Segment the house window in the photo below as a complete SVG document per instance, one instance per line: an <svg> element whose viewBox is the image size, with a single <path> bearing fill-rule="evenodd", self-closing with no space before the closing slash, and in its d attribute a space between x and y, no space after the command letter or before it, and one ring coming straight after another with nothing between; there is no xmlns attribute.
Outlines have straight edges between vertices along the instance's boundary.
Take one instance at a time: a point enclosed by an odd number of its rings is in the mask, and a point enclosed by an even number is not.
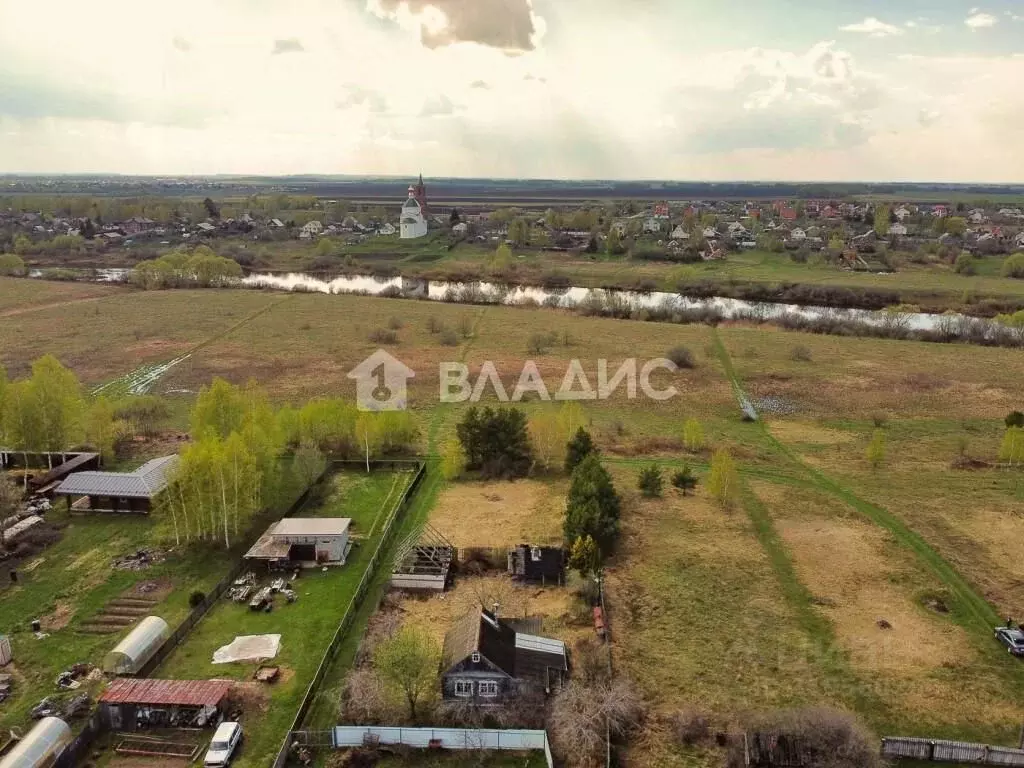
<svg viewBox="0 0 1024 768"><path fill-rule="evenodd" d="M541 551L539 547L531 547L531 557L532 561L537 562L541 561Z"/></svg>
<svg viewBox="0 0 1024 768"><path fill-rule="evenodd" d="M454 680L454 695L458 697L471 697L473 694L473 681L469 680Z"/></svg>
<svg viewBox="0 0 1024 768"><path fill-rule="evenodd" d="M482 697L496 697L498 694L498 685L497 681L480 681L478 684L478 694Z"/></svg>
<svg viewBox="0 0 1024 768"><path fill-rule="evenodd" d="M481 655L477 652L473 652L471 655L471 661L474 663L480 663L481 659Z"/></svg>

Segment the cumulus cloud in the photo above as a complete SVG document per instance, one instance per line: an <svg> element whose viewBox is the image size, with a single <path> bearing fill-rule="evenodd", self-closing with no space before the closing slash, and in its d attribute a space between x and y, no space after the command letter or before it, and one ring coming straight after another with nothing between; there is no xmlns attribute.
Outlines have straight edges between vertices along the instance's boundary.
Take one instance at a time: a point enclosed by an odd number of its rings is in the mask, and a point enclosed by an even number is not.
<svg viewBox="0 0 1024 768"><path fill-rule="evenodd" d="M978 9L973 9L971 13L965 21L966 25L973 29L989 28L995 26L998 21L996 17L988 13L978 11Z"/></svg>
<svg viewBox="0 0 1024 768"><path fill-rule="evenodd" d="M395 21L404 27L418 30L422 44L429 48L437 48L463 42L477 43L511 53L519 53L534 50L543 35L545 27L543 20L533 12L532 0L367 0L367 10L379 17Z"/></svg>
<svg viewBox="0 0 1024 768"><path fill-rule="evenodd" d="M850 32L866 34L872 37L884 37L900 35L904 34L904 30L897 26L890 24L884 22L875 17L867 17L863 21L842 26L839 30ZM907 27L913 27L915 22L907 22Z"/></svg>
<svg viewBox="0 0 1024 768"><path fill-rule="evenodd" d="M379 114L386 113L388 106L386 98L379 92L356 85L349 85L346 97L335 103L339 109L348 109L353 107L366 106L370 113Z"/></svg>
<svg viewBox="0 0 1024 768"><path fill-rule="evenodd" d="M427 117L444 116L453 114L456 110L456 106L447 95L443 94L426 99L420 112L420 116Z"/></svg>
<svg viewBox="0 0 1024 768"><path fill-rule="evenodd" d="M486 81L482 80L476 80L471 83L470 87L474 89L489 90L490 86Z"/></svg>
<svg viewBox="0 0 1024 768"><path fill-rule="evenodd" d="M182 52L189 52L192 48L191 43L186 39L180 36L175 36L172 41L172 44L175 49Z"/></svg>
<svg viewBox="0 0 1024 768"><path fill-rule="evenodd" d="M303 52L306 50L299 39L295 38L290 38L286 39L278 39L274 41L274 45L271 54L276 55L299 52Z"/></svg>

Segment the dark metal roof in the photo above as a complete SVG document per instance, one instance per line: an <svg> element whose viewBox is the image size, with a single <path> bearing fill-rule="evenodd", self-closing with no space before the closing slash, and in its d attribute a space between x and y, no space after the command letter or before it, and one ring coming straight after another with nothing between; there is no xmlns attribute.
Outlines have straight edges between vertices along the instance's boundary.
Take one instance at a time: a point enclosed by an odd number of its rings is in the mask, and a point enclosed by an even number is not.
<svg viewBox="0 0 1024 768"><path fill-rule="evenodd" d="M446 635L442 656L444 669L449 669L474 653L478 653L511 677L515 677L515 659L516 655L515 642L516 634L515 630L494 617L490 611L480 610L469 614L461 620L455 623Z"/></svg>
<svg viewBox="0 0 1024 768"><path fill-rule="evenodd" d="M159 705L172 706L217 706L227 694L231 686L230 681L214 680L163 680L119 678L112 681L110 685L99 698L99 702L155 706Z"/></svg>

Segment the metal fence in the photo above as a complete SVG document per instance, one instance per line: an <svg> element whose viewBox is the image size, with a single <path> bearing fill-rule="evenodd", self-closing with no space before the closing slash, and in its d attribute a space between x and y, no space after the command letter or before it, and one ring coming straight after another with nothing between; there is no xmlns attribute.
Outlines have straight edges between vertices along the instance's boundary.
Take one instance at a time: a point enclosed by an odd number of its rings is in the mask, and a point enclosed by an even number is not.
<svg viewBox="0 0 1024 768"><path fill-rule="evenodd" d="M1024 750L966 742L904 737L889 737L882 740L882 756L890 758L909 758L937 762L970 763L1000 766L1024 766Z"/></svg>
<svg viewBox="0 0 1024 768"><path fill-rule="evenodd" d="M425 466L422 462L394 460L390 461L370 461L370 469L415 469L416 473L386 520L380 539L329 645L308 687L274 763L272 768L282 768L287 762L293 733L298 732L307 715L325 675L340 649L341 643L355 619L356 614L380 565L385 552L393 536L396 522L404 513L411 502L425 474ZM365 470L366 462L337 461L332 463L332 469L360 467Z"/></svg>
<svg viewBox="0 0 1024 768"><path fill-rule="evenodd" d="M548 767L554 768L546 730L488 730L480 729L338 726L333 729L333 747L338 748L381 745L403 745L413 748L438 748L457 750L544 751ZM310 739L315 741L318 737L305 731L296 734L303 743Z"/></svg>

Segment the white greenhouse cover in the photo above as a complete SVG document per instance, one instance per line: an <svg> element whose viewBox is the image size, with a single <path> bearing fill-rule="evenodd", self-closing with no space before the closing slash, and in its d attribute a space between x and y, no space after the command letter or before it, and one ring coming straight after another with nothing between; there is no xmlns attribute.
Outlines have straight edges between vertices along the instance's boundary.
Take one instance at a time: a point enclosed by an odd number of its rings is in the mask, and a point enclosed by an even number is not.
<svg viewBox="0 0 1024 768"><path fill-rule="evenodd" d="M213 655L213 664L219 664L244 661L265 660L275 658L279 650L281 638L281 634L265 634L261 635L238 636L228 645L218 648Z"/></svg>

